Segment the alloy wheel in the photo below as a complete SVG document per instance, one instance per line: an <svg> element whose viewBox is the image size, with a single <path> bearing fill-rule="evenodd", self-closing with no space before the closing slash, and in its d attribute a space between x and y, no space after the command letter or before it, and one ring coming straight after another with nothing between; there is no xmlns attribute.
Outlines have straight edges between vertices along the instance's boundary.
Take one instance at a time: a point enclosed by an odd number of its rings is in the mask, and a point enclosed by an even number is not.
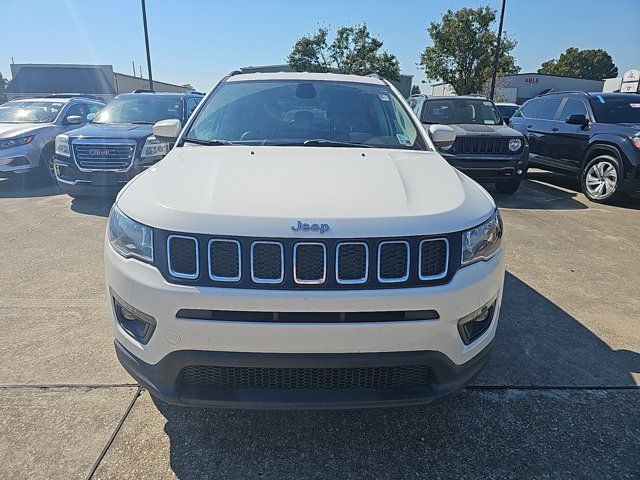
<svg viewBox="0 0 640 480"><path fill-rule="evenodd" d="M617 187L618 174L614 165L608 161L604 160L595 163L590 167L586 175L585 184L589 194L592 198L600 200L610 197L615 191Z"/></svg>

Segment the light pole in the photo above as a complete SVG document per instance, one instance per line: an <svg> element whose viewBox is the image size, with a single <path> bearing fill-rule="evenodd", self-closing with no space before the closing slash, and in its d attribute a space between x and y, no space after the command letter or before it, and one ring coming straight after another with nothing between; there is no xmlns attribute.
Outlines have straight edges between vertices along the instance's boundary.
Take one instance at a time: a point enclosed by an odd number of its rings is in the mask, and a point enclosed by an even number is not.
<svg viewBox="0 0 640 480"><path fill-rule="evenodd" d="M148 34L145 0L141 0L144 30L146 50L147 62L148 68L149 86L149 90L153 92L153 83L151 63Z"/></svg>
<svg viewBox="0 0 640 480"><path fill-rule="evenodd" d="M506 0L502 0L501 15L500 13L499 27L497 41L495 52L493 68L492 74L492 78L490 94L490 98L493 102L495 91L495 87L498 67L500 54L502 32L503 28L503 24L505 9Z"/></svg>

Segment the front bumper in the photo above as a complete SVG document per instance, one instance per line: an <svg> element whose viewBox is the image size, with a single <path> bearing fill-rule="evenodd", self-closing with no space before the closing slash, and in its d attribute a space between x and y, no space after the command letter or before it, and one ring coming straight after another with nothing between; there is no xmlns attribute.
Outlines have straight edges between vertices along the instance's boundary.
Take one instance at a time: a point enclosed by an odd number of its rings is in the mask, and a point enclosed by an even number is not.
<svg viewBox="0 0 640 480"><path fill-rule="evenodd" d="M528 147L524 147L522 151L515 155L468 154L448 154L445 152L440 152L447 161L453 166L475 180L481 183L492 183L511 182L518 178L524 178L528 167L528 158L529 152Z"/></svg>
<svg viewBox="0 0 640 480"><path fill-rule="evenodd" d="M119 358L131 375L161 398L174 403L228 406L273 407L291 406L308 408L314 405L332 407L390 405L423 403L454 392L466 384L485 363L495 334L502 296L504 277L504 255L501 251L489 260L461 268L448 284L428 287L373 290L316 291L236 289L169 284L155 267L132 259L125 259L115 252L107 241L105 245L105 261L108 296L118 298L155 319L156 325L148 342L143 344L127 333L116 320L114 304L110 301L113 329ZM435 381L426 388L409 391L352 391L310 392L254 390L225 392L188 388L180 383L180 372L183 367L197 361L199 365L265 366L300 365L305 368L325 368L330 365L346 368L350 365L382 365L393 359L393 365L421 364L433 369ZM437 310L438 320L339 322L334 323L230 321L176 318L180 309L203 309L232 311L325 312L378 312L404 310ZM491 326L469 345L465 345L458 330L458 320L486 304L495 297L496 301Z"/></svg>
<svg viewBox="0 0 640 480"><path fill-rule="evenodd" d="M26 172L37 167L39 164L41 152L41 148L33 142L29 144L6 149L0 150L0 173L17 174Z"/></svg>

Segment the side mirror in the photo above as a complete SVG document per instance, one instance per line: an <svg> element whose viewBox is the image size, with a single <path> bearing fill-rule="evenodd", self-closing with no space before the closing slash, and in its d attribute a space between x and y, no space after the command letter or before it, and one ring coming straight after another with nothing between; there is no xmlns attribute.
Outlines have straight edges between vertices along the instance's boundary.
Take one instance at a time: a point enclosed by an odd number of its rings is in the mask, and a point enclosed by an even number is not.
<svg viewBox="0 0 640 480"><path fill-rule="evenodd" d="M82 116L76 115L71 115L67 117L66 116L64 123L67 125L71 125L80 124L84 123L84 120Z"/></svg>
<svg viewBox="0 0 640 480"><path fill-rule="evenodd" d="M92 121L93 119L96 115L96 113L89 113L86 118L88 122Z"/></svg>
<svg viewBox="0 0 640 480"><path fill-rule="evenodd" d="M178 137L181 131L182 127L180 121L176 119L165 119L167 120L162 120L154 124L153 129L153 134L156 139L162 142L174 143Z"/></svg>
<svg viewBox="0 0 640 480"><path fill-rule="evenodd" d="M454 130L450 127L445 125L434 124L429 126L429 132L431 139L436 147L443 148L448 148L452 146L456 138L456 134Z"/></svg>
<svg viewBox="0 0 640 480"><path fill-rule="evenodd" d="M579 125L583 127L587 126L590 123L588 118L583 114L572 114L564 121L568 124L575 125Z"/></svg>

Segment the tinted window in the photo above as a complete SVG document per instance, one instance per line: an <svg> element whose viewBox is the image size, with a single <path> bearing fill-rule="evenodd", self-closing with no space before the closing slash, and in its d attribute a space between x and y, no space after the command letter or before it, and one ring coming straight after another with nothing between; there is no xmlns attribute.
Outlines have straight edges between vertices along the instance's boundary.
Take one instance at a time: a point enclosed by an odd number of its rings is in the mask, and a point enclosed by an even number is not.
<svg viewBox="0 0 640 480"><path fill-rule="evenodd" d="M79 116L83 118L84 119L86 119L86 114L82 104L74 104L69 107L65 114L66 117L73 116Z"/></svg>
<svg viewBox="0 0 640 480"><path fill-rule="evenodd" d="M193 112L199 103L202 99L201 97L192 97L187 100L186 107L187 111L186 112L186 117L188 118Z"/></svg>
<svg viewBox="0 0 640 480"><path fill-rule="evenodd" d="M305 141L314 140L368 145L377 147L403 149L413 148L422 149L426 148L404 105L386 85L324 81L270 80L266 81L238 81L226 82L217 88L201 108L185 138L204 142L218 140L223 140L239 144L280 145L304 145Z"/></svg>
<svg viewBox="0 0 640 480"><path fill-rule="evenodd" d="M182 120L182 100L178 97L156 97L151 95L144 97L132 97L115 99L102 108L94 118L92 123L102 123L117 124L122 123L153 124L161 120L170 119L175 119Z"/></svg>
<svg viewBox="0 0 640 480"><path fill-rule="evenodd" d="M576 114L581 114L587 116L587 112L585 104L579 99L569 98L566 102L563 108L559 118L561 121L565 121L569 116Z"/></svg>
<svg viewBox="0 0 640 480"><path fill-rule="evenodd" d="M523 105L519 111L519 115L529 118L534 118L534 115L537 109L540 104L540 100L530 100Z"/></svg>
<svg viewBox="0 0 640 480"><path fill-rule="evenodd" d="M513 116L518 109L519 107L515 105L496 105L496 107L499 111L502 116L505 117L509 117Z"/></svg>
<svg viewBox="0 0 640 480"><path fill-rule="evenodd" d="M545 99L540 109L536 115L536 118L551 120L555 118L556 113L562 101L562 98L553 98L549 99Z"/></svg>
<svg viewBox="0 0 640 480"><path fill-rule="evenodd" d="M492 102L487 100L479 99L452 98L450 99L442 99L426 100L421 119L422 123L441 124L478 124L495 125L502 124L502 118Z"/></svg>
<svg viewBox="0 0 640 480"><path fill-rule="evenodd" d="M94 104L85 104L86 109L87 109L89 114L93 113L97 113L102 107L102 105Z"/></svg>
<svg viewBox="0 0 640 480"><path fill-rule="evenodd" d="M591 99L590 102L595 116L595 120L600 123L631 123L640 124L640 95L633 95L609 96L598 95L595 99Z"/></svg>

